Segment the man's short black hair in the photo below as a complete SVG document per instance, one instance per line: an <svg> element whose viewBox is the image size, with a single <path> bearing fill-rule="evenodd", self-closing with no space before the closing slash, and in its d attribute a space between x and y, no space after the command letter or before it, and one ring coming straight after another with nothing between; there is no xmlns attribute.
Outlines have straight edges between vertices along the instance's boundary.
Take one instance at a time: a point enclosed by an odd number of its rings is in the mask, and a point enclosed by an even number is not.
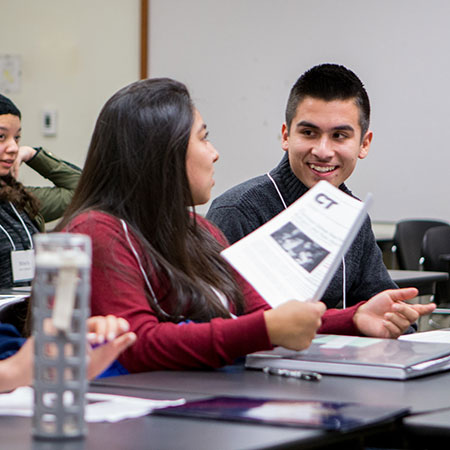
<svg viewBox="0 0 450 450"><path fill-rule="evenodd" d="M290 91L285 113L286 124L289 132L291 123L295 116L298 106L305 97L310 97L326 101L343 100L354 99L359 109L359 122L361 129L361 139L369 129L370 115L370 104L368 96L364 86L360 79L352 71L341 65L333 64L322 64L313 67L300 76Z"/></svg>

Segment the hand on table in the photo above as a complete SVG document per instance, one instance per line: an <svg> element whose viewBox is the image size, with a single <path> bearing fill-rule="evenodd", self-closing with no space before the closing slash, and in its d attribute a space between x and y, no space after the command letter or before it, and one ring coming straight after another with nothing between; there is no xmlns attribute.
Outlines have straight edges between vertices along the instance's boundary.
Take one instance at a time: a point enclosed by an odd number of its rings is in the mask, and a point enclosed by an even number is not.
<svg viewBox="0 0 450 450"><path fill-rule="evenodd" d="M367 336L383 338L396 338L406 331L410 325L417 321L420 316L429 314L435 309L436 305L432 303L428 304L412 304L404 303L405 300L409 300L417 296L418 292L417 288L405 288L401 289L392 289L381 292L359 307L353 318L355 324L360 332Z"/></svg>
<svg viewBox="0 0 450 450"><path fill-rule="evenodd" d="M136 341L136 336L133 332L129 332L129 323L124 319L110 315L105 317L101 316L92 317L87 320L88 342L91 344L99 344L93 350L89 344L87 351L89 360L87 374L88 378L93 378L104 370L117 358L119 354ZM12 356L0 362L0 391L6 391L14 389L20 386L30 385L33 379L34 359L34 337L30 337L19 350L19 351ZM51 333L54 328L49 318L44 324L47 333ZM51 342L47 347L46 351L50 354L55 350Z"/></svg>
<svg viewBox="0 0 450 450"><path fill-rule="evenodd" d="M91 379L107 368L118 356L123 351L136 341L136 337L135 333L129 331L129 324L125 319L116 317L112 315L106 316L96 316L89 318L87 322L88 334L88 342L93 345L100 344L96 347L88 350L89 363L88 364L88 378Z"/></svg>

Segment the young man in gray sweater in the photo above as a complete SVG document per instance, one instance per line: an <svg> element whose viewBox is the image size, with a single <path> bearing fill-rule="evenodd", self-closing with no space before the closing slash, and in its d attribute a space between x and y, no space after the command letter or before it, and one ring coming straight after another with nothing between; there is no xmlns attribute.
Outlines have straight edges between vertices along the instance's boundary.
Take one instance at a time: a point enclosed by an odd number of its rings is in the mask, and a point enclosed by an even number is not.
<svg viewBox="0 0 450 450"><path fill-rule="evenodd" d="M292 87L286 107L285 122L282 126L282 148L286 152L278 166L266 174L249 180L232 188L213 201L206 217L220 228L232 244L268 221L300 197L320 180L326 180L348 194L353 195L344 183L354 170L358 159L367 157L373 135L369 129L370 111L369 99L363 84L353 72L342 66L331 64L323 64L312 68L303 74ZM371 228L370 218L368 216L322 299L328 308L353 305L362 300L368 300L379 292L397 287L388 274Z"/></svg>

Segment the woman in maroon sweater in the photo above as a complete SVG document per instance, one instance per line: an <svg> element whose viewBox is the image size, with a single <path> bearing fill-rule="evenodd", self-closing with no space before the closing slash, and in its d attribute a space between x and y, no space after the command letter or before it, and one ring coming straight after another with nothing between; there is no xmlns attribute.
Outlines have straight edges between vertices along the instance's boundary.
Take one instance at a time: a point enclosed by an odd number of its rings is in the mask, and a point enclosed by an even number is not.
<svg viewBox="0 0 450 450"><path fill-rule="evenodd" d="M184 85L171 79L150 79L134 83L120 90L103 107L95 127L82 176L72 202L59 228L90 235L93 241L93 257L91 306L93 314L113 314L127 319L138 338L136 344L121 355L120 362L131 372L161 369L176 369L216 367L231 363L240 356L279 345L298 350L306 348L318 330L323 333L362 334L383 337L396 337L422 314L431 311L432 306L418 305L412 306L401 302L416 295L415 289L385 291L368 301L344 310L325 310L324 303L304 303L293 300L273 309L218 254L227 244L220 232L190 208L208 202L213 184L213 166L219 155L207 138L208 134L200 113L196 110Z"/></svg>

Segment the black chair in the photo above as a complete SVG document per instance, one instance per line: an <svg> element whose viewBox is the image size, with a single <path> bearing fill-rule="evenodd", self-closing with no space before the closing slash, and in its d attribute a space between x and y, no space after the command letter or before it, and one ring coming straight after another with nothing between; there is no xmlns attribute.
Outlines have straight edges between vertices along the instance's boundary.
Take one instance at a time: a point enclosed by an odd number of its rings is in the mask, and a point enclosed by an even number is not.
<svg viewBox="0 0 450 450"><path fill-rule="evenodd" d="M426 231L423 238L421 253L421 266L424 270L446 272L450 273L450 225L442 225L444 226L433 227ZM433 300L438 306L431 316L429 323L434 328L448 327L450 318L450 280L436 283L436 291Z"/></svg>
<svg viewBox="0 0 450 450"><path fill-rule="evenodd" d="M408 219L406 220L402 220L397 223L394 235L392 251L397 262L397 265L393 264L393 267L397 266L401 270L419 270L420 266L419 261L421 257L421 250L423 238L426 231L432 227L443 226L445 225L450 227L450 225L444 221L434 220Z"/></svg>

